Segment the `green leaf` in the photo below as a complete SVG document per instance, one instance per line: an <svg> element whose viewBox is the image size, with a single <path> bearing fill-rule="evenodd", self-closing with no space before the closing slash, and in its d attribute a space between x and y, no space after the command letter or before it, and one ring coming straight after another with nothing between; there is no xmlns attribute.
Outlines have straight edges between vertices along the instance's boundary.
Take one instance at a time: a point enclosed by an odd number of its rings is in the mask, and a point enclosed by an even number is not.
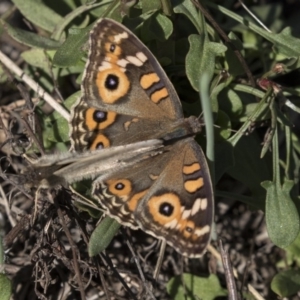
<svg viewBox="0 0 300 300"><path fill-rule="evenodd" d="M225 15L226 15L247 27L273 44L276 50L287 57L300 57L300 39L292 36L291 31L292 33L292 28L286 27L281 33L277 34L270 32L255 24L243 17L219 5L215 5L212 1L205 1L205 4L208 6L218 10Z"/></svg>
<svg viewBox="0 0 300 300"><path fill-rule="evenodd" d="M142 0L141 2L142 12L143 14L156 11L161 9L161 1L159 0L151 0L153 1L146 0Z"/></svg>
<svg viewBox="0 0 300 300"><path fill-rule="evenodd" d="M173 1L174 8L174 12L184 14L193 24L197 29L198 33L203 33L203 20L201 16L199 11L196 8L192 1L188 0L175 0L177 1Z"/></svg>
<svg viewBox="0 0 300 300"><path fill-rule="evenodd" d="M194 275L185 273L181 276L177 276L173 278L168 282L167 286L167 290L172 299L177 300L199 300L197 299L206 300L213 300L218 297L227 296L227 291L221 287L220 283L216 275L211 275L207 278L195 276ZM184 287L182 281L182 277L184 282Z"/></svg>
<svg viewBox="0 0 300 300"><path fill-rule="evenodd" d="M288 297L293 295L300 291L300 271L298 270L285 270L275 275L271 283L271 289L277 294L281 297Z"/></svg>
<svg viewBox="0 0 300 300"><path fill-rule="evenodd" d="M228 115L224 112L220 110L219 110L217 119L215 125L217 125L215 128L215 135L217 140L219 139L223 139L227 140L230 137L231 133L231 121Z"/></svg>
<svg viewBox="0 0 300 300"><path fill-rule="evenodd" d="M300 250L300 235L299 233L297 237L293 242L293 243L286 248L285 247L286 252L286 256L285 260L278 263L277 266L278 267L286 268L287 265L292 266L295 262L298 266L300 263L300 254L299 256ZM297 200L299 201L300 199L298 198Z"/></svg>
<svg viewBox="0 0 300 300"><path fill-rule="evenodd" d="M47 31L52 32L55 28L57 24L63 21L63 19L61 16L44 4L42 0L13 0L13 2L23 15L30 21L34 24Z"/></svg>
<svg viewBox="0 0 300 300"><path fill-rule="evenodd" d="M263 182L262 185L267 191L266 204L266 219L267 229L269 236L273 243L279 247L284 248L290 245L296 238L299 232L299 217L297 209L293 201L290 196L290 192L294 185L294 182L286 179L282 187L275 182L267 181Z"/></svg>
<svg viewBox="0 0 300 300"><path fill-rule="evenodd" d="M0 19L0 24L1 22L4 26L8 34L15 40L22 44L26 45L30 47L45 49L50 50L54 50L60 47L61 43L52 39L46 37L40 36L34 33L20 29L12 27L7 23Z"/></svg>
<svg viewBox="0 0 300 300"><path fill-rule="evenodd" d="M46 72L50 71L50 67L49 56L48 58L44 50L40 49L35 49L35 48L23 52L21 55L21 56L26 62L32 66L41 68L48 71ZM54 55L54 51L52 51L52 55Z"/></svg>
<svg viewBox="0 0 300 300"><path fill-rule="evenodd" d="M281 31L283 32L277 34L273 34L269 37L268 35L270 41L274 43L276 50L282 54L287 56L288 57L299 57L300 55L300 39L292 36L292 28L288 27ZM264 38L268 39L267 37Z"/></svg>
<svg viewBox="0 0 300 300"><path fill-rule="evenodd" d="M283 248L289 246L296 238L299 233L300 224L298 211L293 201L290 196L290 192L294 186L294 181L285 179L282 187L281 185L280 164L279 153L278 130L276 126L272 141L273 173L273 180L264 182L261 185L267 190L266 207L266 221L268 234L273 243L278 246Z"/></svg>
<svg viewBox="0 0 300 300"><path fill-rule="evenodd" d="M159 13L154 13L150 18L148 15L148 19L144 20L146 21L140 24L144 24L141 28L141 35L144 42L154 41L156 42L160 41L163 42L167 40L169 38L173 31L173 24L169 18Z"/></svg>
<svg viewBox="0 0 300 300"><path fill-rule="evenodd" d="M163 31L163 35L158 39L162 40L167 40L171 35L173 31L173 24L169 18L160 13L159 12L156 16L156 20L160 27ZM156 29L151 29L154 30Z"/></svg>
<svg viewBox="0 0 300 300"><path fill-rule="evenodd" d="M119 229L121 225L115 220L109 217L105 217L101 222L96 228L92 234L90 239L88 248L89 256L93 257L94 256L105 250Z"/></svg>
<svg viewBox="0 0 300 300"><path fill-rule="evenodd" d="M61 47L57 51L54 57L53 61L54 65L61 67L67 67L76 65L83 56L84 52L82 49L83 45L87 42L91 28L93 26L89 26L83 29L70 30L70 33L68 37Z"/></svg>
<svg viewBox="0 0 300 300"><path fill-rule="evenodd" d="M263 104L261 108L261 114L260 112L254 120L251 117L255 112L257 109L259 104L257 103L250 103L243 106L244 110L242 115L238 118L238 121L242 122L246 122L248 119L258 122L264 120L270 119L270 112L268 108L269 106L267 103Z"/></svg>
<svg viewBox="0 0 300 300"><path fill-rule="evenodd" d="M12 285L11 281L7 278L5 274L0 274L0 292L1 290L0 296L0 300L9 300L11 296L12 289Z"/></svg>
<svg viewBox="0 0 300 300"><path fill-rule="evenodd" d="M84 52L82 49L83 45L87 42L91 29L91 25L83 29L78 29L70 31L70 34L66 40L62 45L56 52L54 57L53 62L56 66L63 67L68 67L76 65L83 56Z"/></svg>
<svg viewBox="0 0 300 300"><path fill-rule="evenodd" d="M55 110L51 115L46 118L43 118L44 124L43 140L46 145L59 142L64 142L64 143L69 141L69 124L67 120L58 113ZM69 97L63 102L64 107L70 110L81 94L81 92L80 91L73 94Z"/></svg>
<svg viewBox="0 0 300 300"><path fill-rule="evenodd" d="M229 87L224 89L223 89L221 93L218 96L219 102L219 108L225 112L230 118L232 121L237 120L242 113L243 113L244 107L244 106L241 99L241 93L238 93L231 88Z"/></svg>
<svg viewBox="0 0 300 300"><path fill-rule="evenodd" d="M209 41L206 35L199 35L193 34L189 36L190 49L187 55L186 60L186 70L187 76L193 88L197 91L199 90L199 80L201 75L205 72L207 73L210 81L213 75L215 66L215 57L221 53L225 52L227 48L224 45L215 43Z"/></svg>

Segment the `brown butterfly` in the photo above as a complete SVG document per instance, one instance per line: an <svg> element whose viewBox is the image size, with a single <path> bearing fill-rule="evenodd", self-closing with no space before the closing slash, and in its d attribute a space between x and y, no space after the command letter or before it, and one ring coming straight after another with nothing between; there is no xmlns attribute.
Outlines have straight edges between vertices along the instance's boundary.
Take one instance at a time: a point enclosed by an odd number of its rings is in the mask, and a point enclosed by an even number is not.
<svg viewBox="0 0 300 300"><path fill-rule="evenodd" d="M202 129L197 117L184 118L180 101L173 86L160 65L148 48L130 31L122 25L110 19L100 19L92 29L89 40L89 52L82 83L82 96L74 106L70 123L70 136L74 150L80 152L117 146L153 139L161 139L164 144L164 150L159 155L150 155L130 166L126 165L99 177L93 183L92 194L101 204L108 214L122 224L135 229L139 228L160 239L164 239L181 254L191 257L196 257L202 255L210 239L214 210L213 193L209 171L206 160L201 148L193 138Z"/></svg>

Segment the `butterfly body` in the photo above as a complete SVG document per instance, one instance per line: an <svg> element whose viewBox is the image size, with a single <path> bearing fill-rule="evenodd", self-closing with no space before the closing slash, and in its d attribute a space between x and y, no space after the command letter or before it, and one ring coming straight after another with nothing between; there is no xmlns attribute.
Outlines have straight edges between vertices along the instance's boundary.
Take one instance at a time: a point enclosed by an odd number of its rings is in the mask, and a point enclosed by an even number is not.
<svg viewBox="0 0 300 300"><path fill-rule="evenodd" d="M173 86L153 55L132 32L117 22L107 19L100 19L89 36L90 49L82 84L82 95L73 108L70 126L72 146L77 152L112 147L152 139L162 139L165 145L162 153L147 157L129 168L125 166L117 171L110 172L99 177L94 181L92 193L110 215L121 223L135 229L139 228L156 237L164 239L178 251L184 255L192 257L201 256L209 241L213 216L213 195L209 173L205 157L200 147L193 138L202 129L196 117L184 118L180 101Z"/></svg>

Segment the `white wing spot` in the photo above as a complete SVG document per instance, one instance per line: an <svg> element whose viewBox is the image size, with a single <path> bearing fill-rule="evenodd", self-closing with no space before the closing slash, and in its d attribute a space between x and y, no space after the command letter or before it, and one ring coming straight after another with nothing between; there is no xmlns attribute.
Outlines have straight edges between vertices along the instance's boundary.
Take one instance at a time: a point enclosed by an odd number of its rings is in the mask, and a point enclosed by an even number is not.
<svg viewBox="0 0 300 300"><path fill-rule="evenodd" d="M108 61L103 61L101 65L98 69L99 71L108 70L106 69L111 69L112 67L111 63L107 62Z"/></svg>
<svg viewBox="0 0 300 300"><path fill-rule="evenodd" d="M126 32L122 32L124 33L121 33L117 35L115 35L114 40L117 44L123 39L127 39L128 37L128 33Z"/></svg>
<svg viewBox="0 0 300 300"><path fill-rule="evenodd" d="M130 211L126 210L124 206L121 206L120 209L121 215L120 213L120 218L124 217L124 215L129 215L130 213Z"/></svg>
<svg viewBox="0 0 300 300"><path fill-rule="evenodd" d="M210 226L208 225L204 226L203 228L195 230L194 233L195 234L198 236L201 236L205 234L210 232Z"/></svg>
<svg viewBox="0 0 300 300"><path fill-rule="evenodd" d="M135 56L128 56L125 58L129 61L128 62L136 66L139 66L137 67L144 65L142 64L144 63Z"/></svg>
<svg viewBox="0 0 300 300"><path fill-rule="evenodd" d="M187 219L191 214L191 210L184 210L182 214L182 219Z"/></svg>
<svg viewBox="0 0 300 300"><path fill-rule="evenodd" d="M136 55L137 58L144 63L146 61L147 61L148 58L147 57L144 53L140 52L139 51Z"/></svg>
<svg viewBox="0 0 300 300"><path fill-rule="evenodd" d="M124 59L121 59L117 61L117 65L123 68L127 67L126 66L129 62L128 61Z"/></svg>
<svg viewBox="0 0 300 300"><path fill-rule="evenodd" d="M201 199L199 198L197 198L193 205L193 206L191 210L191 214L192 216L196 214L199 210L201 206Z"/></svg>
<svg viewBox="0 0 300 300"><path fill-rule="evenodd" d="M168 228L173 229L175 228L177 224L177 220L175 219L174 219L172 221L165 224L164 227Z"/></svg>
<svg viewBox="0 0 300 300"><path fill-rule="evenodd" d="M206 210L208 205L208 203L207 198L202 198L201 201L201 210Z"/></svg>
<svg viewBox="0 0 300 300"><path fill-rule="evenodd" d="M112 197L112 201L111 204L112 202L112 207L118 207L122 206L122 203L118 202L116 198L114 197Z"/></svg>

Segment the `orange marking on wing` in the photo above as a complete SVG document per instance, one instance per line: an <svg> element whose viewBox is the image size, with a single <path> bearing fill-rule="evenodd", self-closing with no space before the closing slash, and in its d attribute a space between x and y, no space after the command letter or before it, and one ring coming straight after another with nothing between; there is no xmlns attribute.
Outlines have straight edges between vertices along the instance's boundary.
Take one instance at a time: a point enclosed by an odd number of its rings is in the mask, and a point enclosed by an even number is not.
<svg viewBox="0 0 300 300"><path fill-rule="evenodd" d="M184 236L186 238L190 238L193 234L195 226L195 223L192 221L187 221L185 225L181 228Z"/></svg>
<svg viewBox="0 0 300 300"><path fill-rule="evenodd" d="M103 101L103 102L108 104L112 104L116 102L121 98L126 95L130 88L130 83L127 76L117 67L113 67L109 69L108 69L98 72L96 82L96 84L98 88L99 95ZM106 83L107 77L110 75L117 76L118 80L118 86L113 90L108 89L105 85Z"/></svg>
<svg viewBox="0 0 300 300"><path fill-rule="evenodd" d="M181 206L179 197L175 194L171 193L165 193L165 194L158 196L154 196L150 198L147 204L148 206L149 211L154 220L160 224L163 225L175 219L179 220L181 215ZM161 205L165 204L169 204L173 207L173 211L171 215L169 216L164 215L160 212L161 206Z"/></svg>
<svg viewBox="0 0 300 300"><path fill-rule="evenodd" d="M110 57L112 59L111 62L116 62L121 54L122 52L122 50L120 46L119 46L115 43L105 43L105 47L104 45L107 54L106 55L105 57ZM112 44L114 46L114 50L115 51L111 52L111 48Z"/></svg>
<svg viewBox="0 0 300 300"><path fill-rule="evenodd" d="M195 234L192 235L192 240L195 241L199 239L200 237Z"/></svg>
<svg viewBox="0 0 300 300"><path fill-rule="evenodd" d="M134 123L138 122L140 120L138 118L134 118L129 121L126 121L124 124L124 128L127 132L128 131L131 124Z"/></svg>
<svg viewBox="0 0 300 300"><path fill-rule="evenodd" d="M151 74L146 74L142 76L140 80L140 84L143 89L147 89L151 87L154 84L160 81L160 79L156 73L149 73Z"/></svg>
<svg viewBox="0 0 300 300"><path fill-rule="evenodd" d="M108 112L107 113L106 120L102 122L101 121L98 127L98 129L100 129L101 130L106 128L115 122L117 114L117 113L110 111Z"/></svg>
<svg viewBox="0 0 300 300"><path fill-rule="evenodd" d="M85 124L88 128L88 131L92 131L96 129L101 130L107 128L107 127L115 122L117 114L116 113L111 111L106 113L106 118L104 121L98 122L94 120L94 114L97 110L94 108L88 108L85 115Z"/></svg>
<svg viewBox="0 0 300 300"><path fill-rule="evenodd" d="M191 174L201 169L201 168L200 164L196 162L197 163L194 163L190 165L185 165L183 168L183 173L187 175L187 174Z"/></svg>
<svg viewBox="0 0 300 300"><path fill-rule="evenodd" d="M199 189L204 186L203 178L199 178L194 180L189 180L184 183L184 187L187 192L192 193L196 192Z"/></svg>
<svg viewBox="0 0 300 300"><path fill-rule="evenodd" d="M92 131L97 128L98 124L99 123L95 122L93 117L94 113L97 110L93 108L88 108L90 109L87 109L85 117L85 124L90 132L91 131Z"/></svg>
<svg viewBox="0 0 300 300"><path fill-rule="evenodd" d="M107 180L106 183L108 185L108 189L112 194L117 196L121 198L121 197L128 196L132 191L132 185L130 181L131 180L123 179L109 179L111 180Z"/></svg>
<svg viewBox="0 0 300 300"><path fill-rule="evenodd" d="M109 139L104 135L100 134L98 135L97 135L92 144L90 148L90 150L96 150L98 145L101 143L103 146L103 148L107 148L110 147L110 143Z"/></svg>
<svg viewBox="0 0 300 300"><path fill-rule="evenodd" d="M168 97L168 92L166 88L162 88L162 89L156 91L151 95L151 99L154 103L158 103L159 102L163 99L167 97Z"/></svg>
<svg viewBox="0 0 300 300"><path fill-rule="evenodd" d="M138 203L141 199L148 191L148 189L143 191L142 191L136 194L129 200L127 204L130 211L135 211L138 204Z"/></svg>

